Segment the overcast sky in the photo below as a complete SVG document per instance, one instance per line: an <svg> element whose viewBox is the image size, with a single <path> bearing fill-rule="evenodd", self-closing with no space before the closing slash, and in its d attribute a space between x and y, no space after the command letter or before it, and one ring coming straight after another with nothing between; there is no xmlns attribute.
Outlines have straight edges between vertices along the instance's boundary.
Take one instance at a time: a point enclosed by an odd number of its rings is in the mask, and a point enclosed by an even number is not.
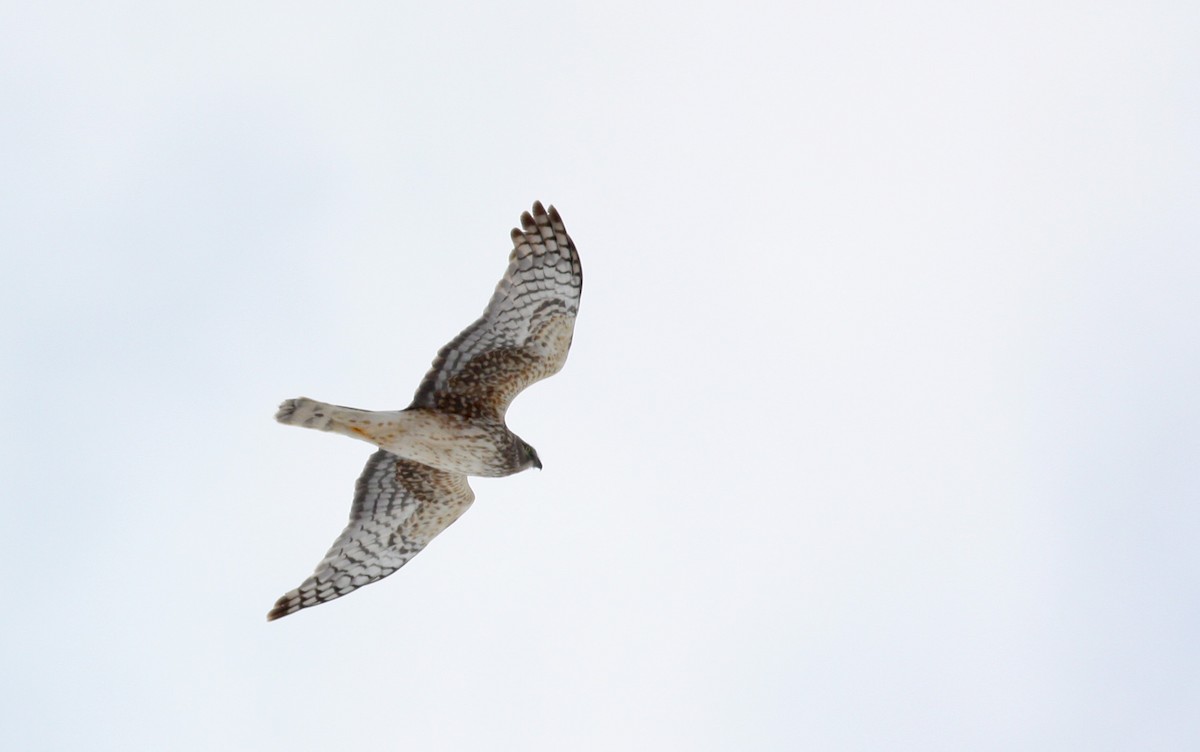
<svg viewBox="0 0 1200 752"><path fill-rule="evenodd" d="M1200 748L1200 6L1194 2L817 3L206 3L7 3L0 12L0 478L0 539L8 571L0 622L0 748L15 750L618 750L1179 750ZM522 394L508 414L511 427L538 448L545 470L473 482L476 505L400 573L347 597L268 625L272 602L307 576L343 525L367 445L273 422L277 402L299 395L377 410L405 407L437 349L479 314L506 265L509 230L536 198L557 205L580 251L586 283L572 353L562 373Z"/></svg>

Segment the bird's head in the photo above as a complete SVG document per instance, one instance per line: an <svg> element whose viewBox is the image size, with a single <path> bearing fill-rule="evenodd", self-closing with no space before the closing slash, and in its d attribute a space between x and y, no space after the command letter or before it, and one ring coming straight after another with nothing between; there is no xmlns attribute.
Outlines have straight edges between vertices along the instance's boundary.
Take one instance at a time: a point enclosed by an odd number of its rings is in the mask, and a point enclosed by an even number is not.
<svg viewBox="0 0 1200 752"><path fill-rule="evenodd" d="M523 440L516 438L514 449L515 447L517 472L534 467L538 469L542 469L542 464L535 449Z"/></svg>

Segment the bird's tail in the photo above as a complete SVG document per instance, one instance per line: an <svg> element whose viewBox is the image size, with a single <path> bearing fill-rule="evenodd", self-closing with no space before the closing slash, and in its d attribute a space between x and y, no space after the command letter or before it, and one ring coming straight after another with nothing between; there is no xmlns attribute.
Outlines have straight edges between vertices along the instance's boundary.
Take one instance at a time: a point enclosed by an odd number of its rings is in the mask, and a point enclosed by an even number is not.
<svg viewBox="0 0 1200 752"><path fill-rule="evenodd" d="M281 404L274 418L279 422L288 425L302 426L324 431L329 431L333 429L335 411L341 409L336 406L310 399L305 397L286 400Z"/></svg>
<svg viewBox="0 0 1200 752"><path fill-rule="evenodd" d="M302 397L283 401L275 417L282 424L300 426L344 435L386 448L407 432L402 421L405 412L377 412L335 405Z"/></svg>

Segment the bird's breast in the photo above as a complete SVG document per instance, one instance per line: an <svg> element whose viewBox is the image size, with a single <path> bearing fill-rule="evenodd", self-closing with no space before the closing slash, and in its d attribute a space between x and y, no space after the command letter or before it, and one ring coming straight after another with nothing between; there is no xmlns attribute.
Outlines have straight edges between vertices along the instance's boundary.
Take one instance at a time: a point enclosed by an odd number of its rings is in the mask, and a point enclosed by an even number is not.
<svg viewBox="0 0 1200 752"><path fill-rule="evenodd" d="M384 449L405 458L448 472L475 476L496 477L510 474L505 450L507 429L445 413L419 409L402 411L397 414L396 430L388 442L378 444Z"/></svg>

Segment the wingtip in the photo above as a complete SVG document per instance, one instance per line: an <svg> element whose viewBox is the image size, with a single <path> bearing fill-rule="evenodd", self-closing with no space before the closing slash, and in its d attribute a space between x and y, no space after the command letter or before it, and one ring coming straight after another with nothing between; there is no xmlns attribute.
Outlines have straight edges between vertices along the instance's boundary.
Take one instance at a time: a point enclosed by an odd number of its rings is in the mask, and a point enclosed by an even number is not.
<svg viewBox="0 0 1200 752"><path fill-rule="evenodd" d="M290 598L286 595L277 600L273 607L266 615L266 620L270 622L286 616L299 610L298 608L291 608Z"/></svg>

